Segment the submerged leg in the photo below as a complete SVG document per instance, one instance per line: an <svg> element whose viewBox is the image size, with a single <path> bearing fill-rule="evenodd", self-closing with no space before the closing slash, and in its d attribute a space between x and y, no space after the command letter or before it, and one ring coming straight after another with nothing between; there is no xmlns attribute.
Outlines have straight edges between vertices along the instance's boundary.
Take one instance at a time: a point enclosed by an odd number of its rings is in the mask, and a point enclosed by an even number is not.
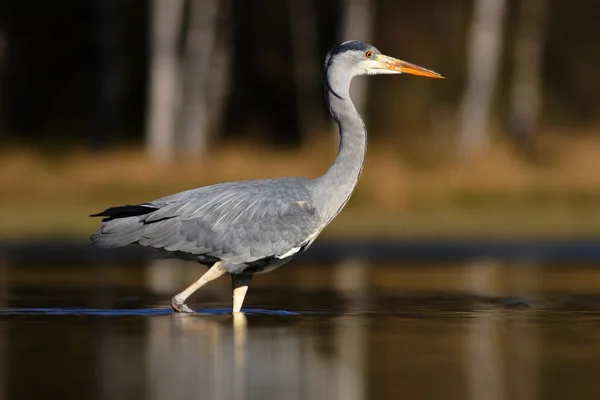
<svg viewBox="0 0 600 400"><path fill-rule="evenodd" d="M231 277L233 293L233 313L237 313L240 312L242 306L248 289L248 286L251 281L253 277L252 275L240 275L232 274Z"/></svg>
<svg viewBox="0 0 600 400"><path fill-rule="evenodd" d="M222 266L222 262L217 262L199 279L183 291L172 298L171 303L172 308L177 312L188 313L194 313L194 311L185 304L185 300L192 294L207 283L220 277L227 272Z"/></svg>

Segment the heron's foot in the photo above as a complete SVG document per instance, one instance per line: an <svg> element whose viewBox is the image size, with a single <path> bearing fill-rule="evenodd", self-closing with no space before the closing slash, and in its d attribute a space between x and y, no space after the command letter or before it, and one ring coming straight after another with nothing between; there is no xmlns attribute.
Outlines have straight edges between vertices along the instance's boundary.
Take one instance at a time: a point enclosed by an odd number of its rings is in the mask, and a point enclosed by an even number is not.
<svg viewBox="0 0 600 400"><path fill-rule="evenodd" d="M174 310L179 313L187 313L191 314L196 313L196 312L187 306L183 301L179 299L178 299L177 296L173 297L171 301L171 305Z"/></svg>

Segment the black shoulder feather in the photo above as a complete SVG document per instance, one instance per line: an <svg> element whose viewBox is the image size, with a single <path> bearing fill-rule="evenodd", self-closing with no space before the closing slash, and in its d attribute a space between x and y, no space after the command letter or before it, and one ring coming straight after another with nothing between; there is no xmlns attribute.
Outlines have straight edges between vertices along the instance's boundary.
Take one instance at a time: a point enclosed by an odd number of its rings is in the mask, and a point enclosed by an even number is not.
<svg viewBox="0 0 600 400"><path fill-rule="evenodd" d="M90 217L106 217L102 220L103 222L110 221L116 219L136 216L143 215L153 212L157 210L157 208L150 205L146 205L142 204L140 205L127 205L112 207L105 210L99 213L90 215Z"/></svg>

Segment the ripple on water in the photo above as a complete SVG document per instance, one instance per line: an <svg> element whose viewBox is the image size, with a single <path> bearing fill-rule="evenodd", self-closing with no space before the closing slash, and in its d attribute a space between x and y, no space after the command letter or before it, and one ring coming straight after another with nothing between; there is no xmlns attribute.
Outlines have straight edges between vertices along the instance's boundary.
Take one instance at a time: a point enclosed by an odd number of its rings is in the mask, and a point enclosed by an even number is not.
<svg viewBox="0 0 600 400"><path fill-rule="evenodd" d="M7 309L0 309L0 316L23 315L62 315L85 315L108 316L157 316L174 314L173 310L169 308L147 308L125 309L102 309L80 308L9 308ZM243 309L244 314L259 315L273 315L288 316L301 315L297 312L279 310L256 309ZM200 315L223 315L230 314L233 310L225 308L219 308L215 309L200 309L194 310Z"/></svg>

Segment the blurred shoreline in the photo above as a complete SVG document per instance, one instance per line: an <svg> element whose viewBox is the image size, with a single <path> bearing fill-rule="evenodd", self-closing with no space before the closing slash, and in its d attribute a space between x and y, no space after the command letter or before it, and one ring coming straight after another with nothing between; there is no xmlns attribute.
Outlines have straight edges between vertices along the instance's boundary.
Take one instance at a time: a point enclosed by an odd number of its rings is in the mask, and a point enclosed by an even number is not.
<svg viewBox="0 0 600 400"><path fill-rule="evenodd" d="M418 164L411 161L419 151L419 144L410 146L392 138L371 141L363 174L353 197L344 211L322 235L332 238L525 238L600 237L600 178L595 171L600 171L600 160L597 156L600 138L586 135L565 136L548 134L540 138L540 161L533 163L518 157L507 142L495 140L481 156L465 165L453 161L443 149L437 152L439 158ZM28 148L5 149L0 156L0 238L62 237L81 238L91 234L100 222L86 216L113 205L142 202L192 188L226 181L291 176L316 177L326 170L335 156L338 139L334 136L323 132L323 140L295 150L248 144L242 142L221 144L201 159L181 159L169 164L152 163L139 148L124 148L96 154L80 151L65 151L58 157L47 157Z"/></svg>

